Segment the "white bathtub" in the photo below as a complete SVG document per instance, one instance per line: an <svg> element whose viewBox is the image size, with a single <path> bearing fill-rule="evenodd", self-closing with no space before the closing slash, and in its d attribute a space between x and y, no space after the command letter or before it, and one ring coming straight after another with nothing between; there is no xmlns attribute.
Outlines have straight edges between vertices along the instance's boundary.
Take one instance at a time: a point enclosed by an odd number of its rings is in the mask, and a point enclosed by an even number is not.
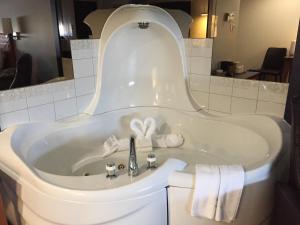
<svg viewBox="0 0 300 225"><path fill-rule="evenodd" d="M51 123L30 123L9 128L0 134L0 168L2 172L2 189L6 191L6 199L7 213L13 224L32 225L128 225L138 224L149 225L179 225L188 224L212 225L223 224L199 218L194 218L189 215L190 198L193 190L194 166L198 163L223 164L242 164L245 170L246 182L235 225L259 225L267 220L272 208L272 192L275 181L281 178L287 164L288 134L288 126L279 120L264 116L239 116L224 118L214 117L203 112L189 92L188 65L185 50L185 43L177 23L165 10L149 5L125 5L113 12L107 20L101 34L99 42L98 63L94 97L84 112L89 115L78 117L71 121ZM120 138L130 137L129 123L132 118L144 118L149 116L154 117L158 125L157 134L181 133L185 139L184 145L179 148L155 150L160 166L154 170L145 170L146 152L137 154L142 173L133 179L123 172L115 179L107 179L104 173L105 161L110 160L127 165L128 152L117 153L106 159L94 162L74 172L73 167L86 154L97 151L108 137L113 134ZM146 29L140 29L141 22L148 24ZM92 176L82 176L88 172Z"/></svg>
<svg viewBox="0 0 300 225"><path fill-rule="evenodd" d="M203 219L194 218L189 215L189 206L193 187L194 175L194 165L198 163L225 164L243 164L246 174L245 187L235 225L259 225L267 219L272 209L272 193L274 182L281 178L287 164L288 134L288 126L279 120L264 116L213 117L202 113L187 113L169 109L145 107L120 110L92 117L80 117L70 121L54 123L32 123L9 128L0 134L0 169L7 175L3 175L5 190L10 193L6 202L15 204L17 213L25 225L63 225L134 224L138 222L149 225L166 225L168 220L170 225L185 224L216 225L221 223ZM161 127L156 132L161 133L177 132L182 134L185 139L184 145L176 149L161 149L156 151L160 166L157 170L144 173L132 180L125 174L112 181L105 178L103 171L103 163L95 163L89 168L94 168L94 175L86 177L73 175L71 168L85 153L93 151L103 144L104 140L112 134L122 137L128 137L131 133L129 129L129 122L133 117L142 118L153 116ZM128 152L121 152L111 156L122 160L126 163ZM141 165L144 163L145 153L138 153L138 158ZM8 214L14 225L17 223L11 210ZM6 204L8 208L12 205Z"/></svg>

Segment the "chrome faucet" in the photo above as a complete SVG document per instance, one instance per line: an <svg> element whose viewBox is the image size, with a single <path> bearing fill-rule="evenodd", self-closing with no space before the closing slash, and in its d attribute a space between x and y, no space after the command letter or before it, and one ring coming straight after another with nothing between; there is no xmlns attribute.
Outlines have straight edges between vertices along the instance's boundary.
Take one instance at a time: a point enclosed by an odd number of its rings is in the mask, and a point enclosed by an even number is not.
<svg viewBox="0 0 300 225"><path fill-rule="evenodd" d="M132 176L136 176L140 173L139 172L137 161L135 145L135 141L134 137L131 137L130 140L130 151L129 155L128 170L128 175Z"/></svg>

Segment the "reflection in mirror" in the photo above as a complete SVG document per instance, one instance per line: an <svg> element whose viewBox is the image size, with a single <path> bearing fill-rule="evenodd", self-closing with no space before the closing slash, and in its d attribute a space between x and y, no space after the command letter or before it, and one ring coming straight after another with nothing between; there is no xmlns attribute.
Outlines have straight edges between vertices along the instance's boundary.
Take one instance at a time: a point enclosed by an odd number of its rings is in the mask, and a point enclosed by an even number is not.
<svg viewBox="0 0 300 225"><path fill-rule="evenodd" d="M208 31L208 26L210 20L208 18L209 11L213 9L213 5L209 5L209 0L133 0L129 0L99 1L87 1L59 0L61 18L60 27L63 32L60 32L61 34L75 26L77 30L73 29L73 33L68 31L69 35L80 39L83 38L100 38L102 29L109 15L117 8L126 4L148 4L160 7L168 11L178 24L182 32L184 38L192 37L193 38L205 38L210 34L211 30ZM72 13L75 17L71 18ZM66 16L70 19L65 20ZM213 29L211 25L209 29Z"/></svg>
<svg viewBox="0 0 300 225"><path fill-rule="evenodd" d="M287 0L283 1L277 0L225 0L213 0L216 5L215 15L219 18L217 29L217 35L214 39L212 66L212 75L224 76L247 79L263 80L281 82L288 82L290 70L292 66L295 43L299 21L300 9L300 1L296 0Z"/></svg>
<svg viewBox="0 0 300 225"><path fill-rule="evenodd" d="M99 39L105 22L109 15L118 7L125 4L151 4L163 8L169 12L178 23L184 38L201 38L212 37L215 32L216 23L210 15L214 10L214 2L210 3L209 0L114 0L110 1L104 0L9 0L4 1L0 1L0 90L22 87L74 78L71 54L70 40L77 39Z"/></svg>
<svg viewBox="0 0 300 225"><path fill-rule="evenodd" d="M58 64L57 57L57 47L55 41L56 36L55 29L53 25L53 18L50 1L42 0L10 0L8 1L0 1L0 49L0 90L28 86L33 84L44 83L58 76L61 69Z"/></svg>

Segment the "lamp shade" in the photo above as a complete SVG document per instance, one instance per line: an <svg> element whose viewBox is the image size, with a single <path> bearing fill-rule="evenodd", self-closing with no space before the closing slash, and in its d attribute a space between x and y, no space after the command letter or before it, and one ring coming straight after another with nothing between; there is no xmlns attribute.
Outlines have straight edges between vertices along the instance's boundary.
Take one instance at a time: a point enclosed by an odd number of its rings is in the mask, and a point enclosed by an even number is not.
<svg viewBox="0 0 300 225"><path fill-rule="evenodd" d="M206 38L207 36L207 29L208 15L206 14L201 14L200 16L196 17L191 25L190 32L190 37L193 38L198 38L196 39Z"/></svg>
<svg viewBox="0 0 300 225"><path fill-rule="evenodd" d="M0 21L0 33L5 34L9 34L13 33L13 31L12 22L10 18L1 18Z"/></svg>

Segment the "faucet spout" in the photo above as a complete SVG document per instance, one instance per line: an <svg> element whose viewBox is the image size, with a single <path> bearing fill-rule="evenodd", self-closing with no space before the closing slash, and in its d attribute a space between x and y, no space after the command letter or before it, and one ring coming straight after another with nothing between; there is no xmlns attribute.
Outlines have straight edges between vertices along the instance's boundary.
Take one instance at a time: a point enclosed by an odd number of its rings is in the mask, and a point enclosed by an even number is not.
<svg viewBox="0 0 300 225"><path fill-rule="evenodd" d="M129 155L128 170L128 175L133 176L137 176L139 173L138 165L137 160L136 154L135 141L134 137L131 137L130 140L130 151Z"/></svg>

